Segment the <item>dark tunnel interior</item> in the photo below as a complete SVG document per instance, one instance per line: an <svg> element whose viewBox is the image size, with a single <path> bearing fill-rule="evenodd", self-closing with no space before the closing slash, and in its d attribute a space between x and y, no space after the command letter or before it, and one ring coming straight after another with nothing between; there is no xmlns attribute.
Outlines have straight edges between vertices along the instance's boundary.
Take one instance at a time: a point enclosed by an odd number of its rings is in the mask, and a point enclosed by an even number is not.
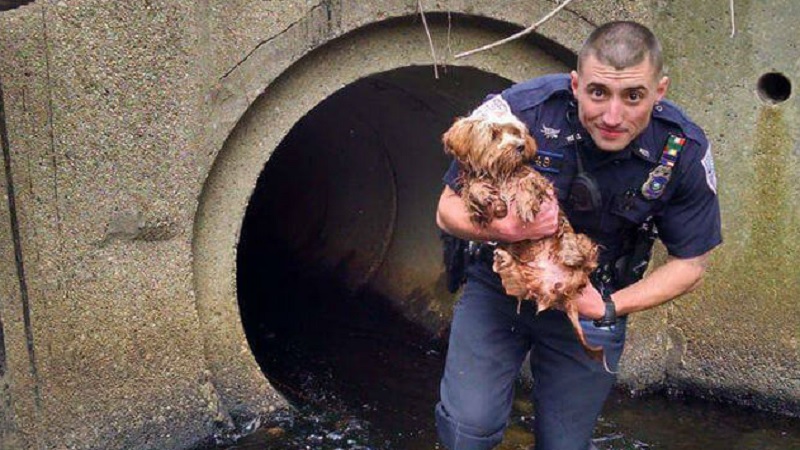
<svg viewBox="0 0 800 450"><path fill-rule="evenodd" d="M442 338L448 320L430 311L451 306L453 296L442 288L443 270L439 232L435 224L435 208L442 188L441 177L450 163L441 146L441 136L455 117L466 114L489 92L498 92L510 84L509 80L471 68L449 67L435 80L431 67L413 66L373 75L348 85L321 102L295 125L266 163L247 209L237 253L237 284L239 305L248 341L263 372L277 389L293 401L306 402L335 397L356 405L391 403L394 410L381 414L394 429L404 419L412 429L417 414L427 421L437 390L443 355ZM398 405L397 397L414 404Z"/></svg>

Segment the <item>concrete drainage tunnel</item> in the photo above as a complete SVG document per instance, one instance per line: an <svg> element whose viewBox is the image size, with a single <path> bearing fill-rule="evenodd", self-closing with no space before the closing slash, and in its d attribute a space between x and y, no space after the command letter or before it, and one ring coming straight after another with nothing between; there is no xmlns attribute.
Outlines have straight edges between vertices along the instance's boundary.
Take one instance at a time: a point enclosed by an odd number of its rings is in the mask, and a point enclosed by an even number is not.
<svg viewBox="0 0 800 450"><path fill-rule="evenodd" d="M441 178L449 163L439 139L455 117L465 114L489 92L499 92L511 81L473 68L451 67L437 80L430 66L413 66L376 74L356 81L328 97L297 122L268 160L252 195L244 218L237 254L237 296L247 339L264 374L283 395L298 401L314 401L313 396L332 391L346 404L391 403L396 413L382 412L390 429L398 429L398 420L429 422L441 370L443 350L442 337L449 321L453 297L445 288L439 232L435 224L435 210L441 188Z"/></svg>

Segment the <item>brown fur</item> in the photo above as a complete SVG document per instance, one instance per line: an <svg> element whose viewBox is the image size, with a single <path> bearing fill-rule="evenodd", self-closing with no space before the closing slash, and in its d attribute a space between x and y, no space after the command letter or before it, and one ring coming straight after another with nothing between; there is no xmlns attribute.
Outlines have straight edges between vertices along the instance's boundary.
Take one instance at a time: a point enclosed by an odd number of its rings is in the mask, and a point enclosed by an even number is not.
<svg viewBox="0 0 800 450"><path fill-rule="evenodd" d="M550 182L527 164L536 154L537 146L524 124L514 117L501 117L497 120L475 117L459 118L443 136L445 151L457 160L461 168L460 179L462 183L461 195L474 223L486 227L493 219L505 217L511 207L516 207L516 213L523 221L532 222L539 211L542 202L551 197L554 188ZM499 244L495 252L493 268L500 276L507 293L521 300L536 300L538 312L552 308L564 311L569 318L581 343L590 357L599 360L603 358L602 348L591 346L587 343L578 319L576 299L589 282L589 275L597 266L597 246L585 235L575 233L564 215L560 213L558 230L554 235L537 241L527 240L509 244Z"/></svg>

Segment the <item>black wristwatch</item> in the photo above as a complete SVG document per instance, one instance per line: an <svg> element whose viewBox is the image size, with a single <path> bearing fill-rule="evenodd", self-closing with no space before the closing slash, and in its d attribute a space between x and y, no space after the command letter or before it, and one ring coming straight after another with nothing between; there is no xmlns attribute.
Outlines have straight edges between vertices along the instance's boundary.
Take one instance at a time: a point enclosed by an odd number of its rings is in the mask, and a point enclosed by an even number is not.
<svg viewBox="0 0 800 450"><path fill-rule="evenodd" d="M605 311L604 316L600 319L594 321L595 326L600 327L608 327L616 324L617 320L616 308L610 294L604 292L601 295L605 305Z"/></svg>

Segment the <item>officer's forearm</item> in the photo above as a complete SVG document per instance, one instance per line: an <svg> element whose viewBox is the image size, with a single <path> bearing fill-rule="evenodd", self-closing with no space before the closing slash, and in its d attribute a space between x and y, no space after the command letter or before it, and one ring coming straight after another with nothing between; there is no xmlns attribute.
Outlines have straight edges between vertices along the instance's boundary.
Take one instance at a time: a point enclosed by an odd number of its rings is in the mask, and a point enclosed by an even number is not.
<svg viewBox="0 0 800 450"><path fill-rule="evenodd" d="M644 279L626 288L614 293L612 297L616 307L617 315L623 315L652 308L669 301L696 288L701 284L706 268L708 257L708 253L697 257L684 259L671 258L663 265L656 268Z"/></svg>
<svg viewBox="0 0 800 450"><path fill-rule="evenodd" d="M499 233L494 233L490 226L485 227L481 227L471 221L468 212L460 195L446 186L440 197L436 215L436 221L438 226L447 233L465 240L486 241L498 241L502 240Z"/></svg>
<svg viewBox="0 0 800 450"><path fill-rule="evenodd" d="M471 221L470 216L460 195L446 186L440 198L436 218L439 227L450 234L466 240L508 242L515 242L527 239L539 239L551 235L557 231L559 222L559 210L557 200L551 199L543 202L540 209L533 222L524 222L511 210L504 218L492 220L484 226L478 225ZM513 202L509 209L513 210Z"/></svg>

